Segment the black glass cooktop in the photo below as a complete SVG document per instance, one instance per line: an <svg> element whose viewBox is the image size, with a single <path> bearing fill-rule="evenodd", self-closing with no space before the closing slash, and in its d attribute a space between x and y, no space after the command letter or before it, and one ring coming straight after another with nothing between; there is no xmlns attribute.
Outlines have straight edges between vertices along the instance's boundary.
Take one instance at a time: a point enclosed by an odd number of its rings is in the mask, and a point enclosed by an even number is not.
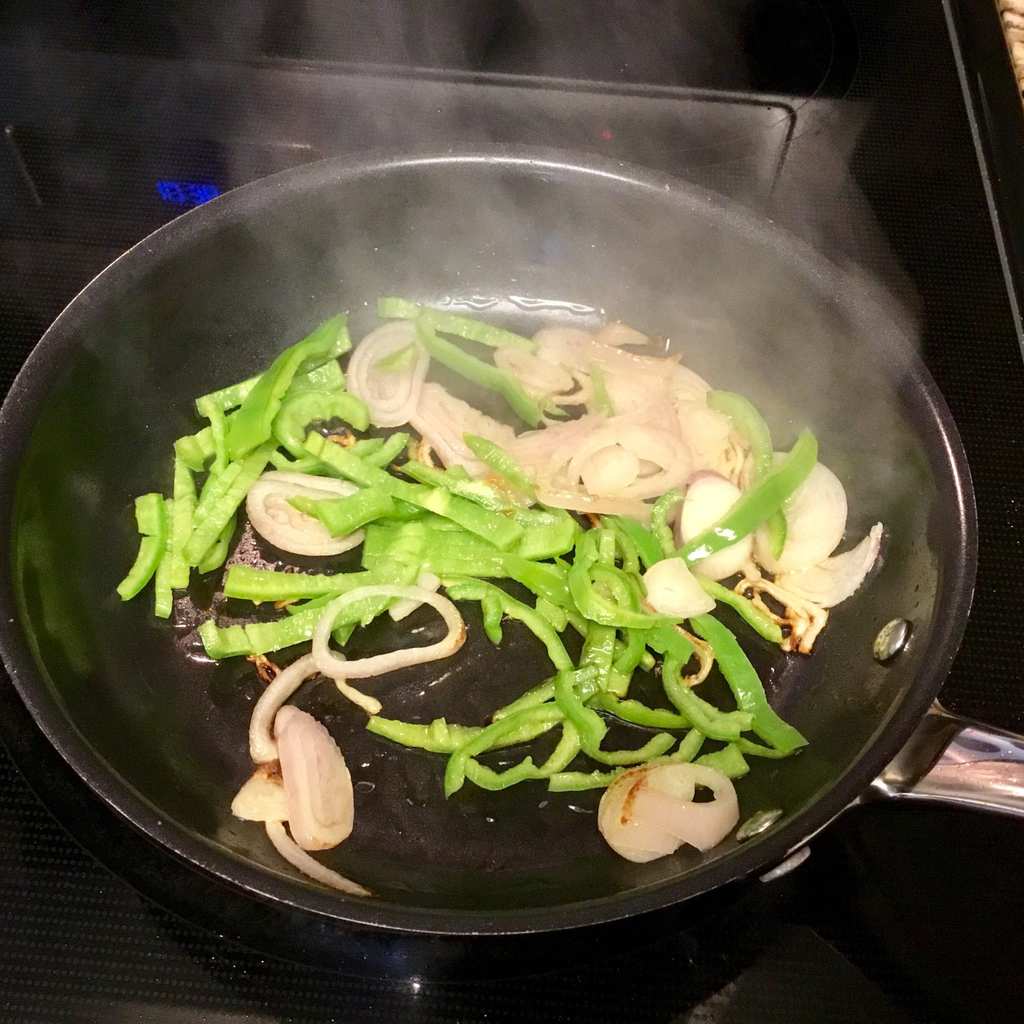
<svg viewBox="0 0 1024 1024"><path fill-rule="evenodd" d="M925 358L947 397L965 440L979 499L981 558L975 611L943 700L954 709L1005 727L1024 729L1024 692L1019 679L1020 604L1015 584L1024 530L1020 419L1024 396L1017 303L1024 127L993 4L930 0L649 0L473 0L352 0L187 2L151 5L9 2L0 11L0 383L5 390L33 344L68 299L112 258L158 225L240 183L326 155L489 141L554 145L611 155L688 177L765 212L837 259L864 267L914 313ZM598 952L583 939L544 975L489 982L440 982L427 971L411 975L397 940L390 977L371 981L268 959L216 934L218 895L210 883L173 866L108 813L50 751L5 683L0 691L0 731L12 755L0 757L0 1021L368 1021L403 1016L422 1021L591 1020L596 1022L980 1020L1005 1011L1018 993L1017 935L1024 908L1020 826L946 811L879 807L858 809L813 841L810 859L782 879L753 885L695 918ZM87 848L145 893L206 923L189 924L147 900L83 852L45 807Z"/></svg>

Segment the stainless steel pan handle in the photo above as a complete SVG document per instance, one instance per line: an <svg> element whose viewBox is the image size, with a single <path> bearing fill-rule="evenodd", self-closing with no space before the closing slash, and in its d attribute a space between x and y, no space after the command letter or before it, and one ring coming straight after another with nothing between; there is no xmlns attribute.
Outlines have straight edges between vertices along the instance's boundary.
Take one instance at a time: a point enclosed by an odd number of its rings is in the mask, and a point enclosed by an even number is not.
<svg viewBox="0 0 1024 1024"><path fill-rule="evenodd" d="M1024 736L995 728L955 715L936 702L900 753L873 783L865 797L921 801L994 812L1024 818Z"/></svg>

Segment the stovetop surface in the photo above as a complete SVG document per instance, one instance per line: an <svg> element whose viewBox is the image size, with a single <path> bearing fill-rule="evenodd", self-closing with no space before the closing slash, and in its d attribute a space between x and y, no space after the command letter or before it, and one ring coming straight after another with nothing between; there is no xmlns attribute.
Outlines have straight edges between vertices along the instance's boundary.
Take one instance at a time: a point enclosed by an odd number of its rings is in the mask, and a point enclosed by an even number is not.
<svg viewBox="0 0 1024 1024"><path fill-rule="evenodd" d="M941 386L963 435L978 495L981 547L974 613L943 699L952 709L1009 728L1024 729L1024 689L1019 670L1020 605L1015 586L1024 526L1019 410L1024 407L1013 227L1020 203L1004 170L1019 155L1004 98L1016 99L1012 73L992 62L996 14L937 2L681 0L546 3L535 0L275 4L271 2L154 5L125 14L118 5L31 4L13 0L0 16L0 389L6 389L34 342L75 292L127 246L180 212L246 180L327 155L495 141L553 145L619 157L696 180L762 211L838 260L866 268L916 317L924 358ZM717 922L594 963L581 948L572 969L530 979L439 986L428 977L367 982L265 959L153 906L95 862L49 816L44 804L116 870L156 893L163 862L109 815L45 745L5 687L5 733L37 796L0 752L0 1020L277 1021L371 1020L402 1013L427 1021L539 1019L670 1021L978 1019L1007 1005L1017 975L1010 951L1024 905L1020 826L941 810L859 809L813 842L810 861Z"/></svg>

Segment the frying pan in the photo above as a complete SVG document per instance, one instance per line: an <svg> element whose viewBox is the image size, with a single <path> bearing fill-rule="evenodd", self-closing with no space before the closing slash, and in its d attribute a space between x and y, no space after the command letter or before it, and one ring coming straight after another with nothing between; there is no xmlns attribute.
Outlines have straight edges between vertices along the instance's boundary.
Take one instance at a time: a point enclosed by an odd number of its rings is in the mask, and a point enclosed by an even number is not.
<svg viewBox="0 0 1024 1024"><path fill-rule="evenodd" d="M678 180L588 157L502 148L395 158L324 161L261 180L202 206L146 238L95 279L56 320L27 361L0 412L0 512L4 521L0 648L10 678L41 730L86 783L137 830L208 877L305 918L328 938L363 928L417 934L515 936L610 922L669 906L777 865L851 803L868 795L910 795L1022 813L1019 738L953 719L933 703L954 656L968 614L975 572L976 524L968 467L950 413L914 349L912 329L874 289L738 205ZM550 321L591 324L605 313L670 339L686 363L721 387L741 389L764 409L782 447L807 423L817 431L824 459L848 485L853 540L879 519L887 530L882 566L858 595L838 608L813 656L782 655L737 626L775 704L812 742L798 758L761 763L738 785L743 814L780 807L778 823L743 843L731 839L704 858L692 850L642 866L619 860L602 844L594 819L599 793L557 795L531 783L494 795L470 787L446 803L441 792L442 758L392 747L364 732L364 718L326 683L307 683L295 701L326 723L345 751L356 785L356 827L352 838L324 859L379 894L369 901L343 897L299 877L277 858L260 829L230 816L230 797L247 775L246 724L260 685L244 660L212 664L200 657L194 627L207 616L239 613L217 595L217 578L201 580L178 599L171 622L155 621L146 598L121 606L113 589L133 555L130 498L168 485L170 443L198 426L190 411L195 395L249 375L327 316L348 308L355 338L369 327L374 297L387 293L483 311L528 333ZM491 647L467 608L470 640L457 658L380 679L376 691L391 717L476 722L547 674L539 645L510 626L501 649ZM427 613L400 626L371 628L357 642L367 649L428 641L435 626ZM910 643L885 665L871 653L878 630L895 617L912 623ZM243 533L239 549L250 562L274 565L282 556Z"/></svg>

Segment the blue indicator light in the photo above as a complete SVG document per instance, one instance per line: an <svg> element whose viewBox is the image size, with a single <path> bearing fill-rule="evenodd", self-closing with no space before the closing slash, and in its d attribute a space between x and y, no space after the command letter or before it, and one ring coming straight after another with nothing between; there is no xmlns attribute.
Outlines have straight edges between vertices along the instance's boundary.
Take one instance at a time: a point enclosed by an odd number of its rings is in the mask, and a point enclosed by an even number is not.
<svg viewBox="0 0 1024 1024"><path fill-rule="evenodd" d="M164 202L181 207L197 206L220 195L222 190L216 185L208 182L183 181L173 180L157 180L156 189L159 196Z"/></svg>

